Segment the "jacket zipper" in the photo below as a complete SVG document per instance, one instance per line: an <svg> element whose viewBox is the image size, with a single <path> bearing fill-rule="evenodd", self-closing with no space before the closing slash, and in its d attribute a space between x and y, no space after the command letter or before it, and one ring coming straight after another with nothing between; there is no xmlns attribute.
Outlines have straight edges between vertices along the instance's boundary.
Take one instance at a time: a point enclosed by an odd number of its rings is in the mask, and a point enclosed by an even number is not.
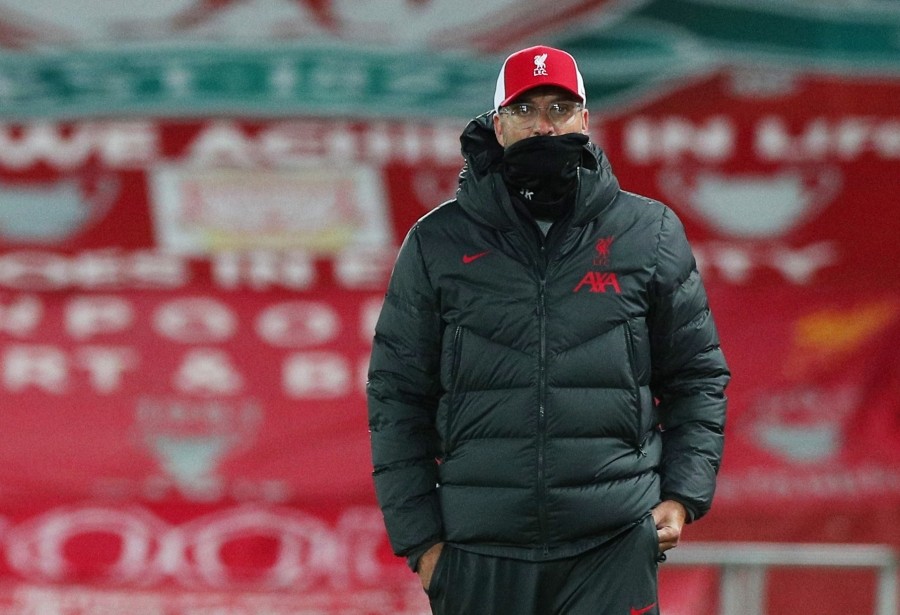
<svg viewBox="0 0 900 615"><path fill-rule="evenodd" d="M627 353L633 384L633 394L636 411L635 445L638 451L643 456L647 456L643 448L643 441L642 437L643 433L642 408L640 393L640 385L638 379L637 367L635 358L634 337L630 327L627 322L624 326L625 330L625 338Z"/></svg>
<svg viewBox="0 0 900 615"><path fill-rule="evenodd" d="M453 361L451 371L451 390L450 403L447 409L447 414L445 420L445 428L446 440L444 454L447 455L453 449L453 443L451 435L452 418L457 401L457 394L459 387L459 368L461 361L461 341L462 327L458 325L455 328L453 342Z"/></svg>
<svg viewBox="0 0 900 615"><path fill-rule="evenodd" d="M546 322L546 289L550 260L550 252L547 240L549 236L539 237L540 245L538 250L537 269L539 279L538 296L539 340L539 383L537 450L537 491L539 531L542 544L542 551L544 555L549 555L549 540L547 502L547 489L545 484L546 462L546 401L547 379L547 345ZM577 171L579 177L576 192L576 204L580 195L581 188L580 167Z"/></svg>
<svg viewBox="0 0 900 615"><path fill-rule="evenodd" d="M538 417L537 466L538 509L539 529L543 544L543 551L545 555L549 554L549 539L547 525L547 503L545 479L546 431L546 356L547 352L546 343L546 300L545 296L546 284L546 278L543 274L540 280L538 309L540 338L539 363L539 394Z"/></svg>
<svg viewBox="0 0 900 615"><path fill-rule="evenodd" d="M559 248L559 239L551 246L548 241L551 235L541 236L537 263L538 267L539 284L538 293L539 345L539 370L537 454L537 480L538 518L543 554L549 556L549 532L546 475L546 421L547 372L546 289L550 266L551 255L554 251L550 247Z"/></svg>
<svg viewBox="0 0 900 615"><path fill-rule="evenodd" d="M537 446L537 497L539 530L543 555L549 555L549 540L547 502L547 489L545 484L546 462L546 401L547 377L546 288L550 259L550 250L547 241L548 237L539 236L540 243L537 250L535 263L539 281L538 290L539 346L539 361L538 366L539 372ZM527 244L531 245L528 237L524 237Z"/></svg>

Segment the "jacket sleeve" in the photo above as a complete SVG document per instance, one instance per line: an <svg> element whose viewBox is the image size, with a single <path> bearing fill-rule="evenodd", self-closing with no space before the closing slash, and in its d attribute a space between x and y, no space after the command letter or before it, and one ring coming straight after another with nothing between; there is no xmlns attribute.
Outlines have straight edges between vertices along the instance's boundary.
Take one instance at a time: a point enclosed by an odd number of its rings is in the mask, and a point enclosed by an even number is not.
<svg viewBox="0 0 900 615"><path fill-rule="evenodd" d="M368 418L376 495L383 514L390 543L395 555L414 556L429 546L441 540L442 526L436 487L439 444L435 426L435 415L440 388L439 369L441 323L436 297L424 266L416 226L407 236L399 252L376 327L367 380Z"/></svg>
<svg viewBox="0 0 900 615"><path fill-rule="evenodd" d="M657 401L664 449L660 468L662 498L680 501L688 510L688 521L696 520L710 510L723 451L726 408L725 388L730 378L704 288L681 223L672 210L665 208L657 246L658 254L657 267L651 292L653 299L649 320L652 360L651 388Z"/></svg>

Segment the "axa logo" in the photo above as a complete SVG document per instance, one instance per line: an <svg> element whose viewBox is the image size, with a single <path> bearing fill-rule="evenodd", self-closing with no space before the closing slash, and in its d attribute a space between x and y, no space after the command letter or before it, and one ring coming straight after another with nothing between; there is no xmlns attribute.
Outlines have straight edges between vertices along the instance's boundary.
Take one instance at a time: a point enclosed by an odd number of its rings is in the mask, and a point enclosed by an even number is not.
<svg viewBox="0 0 900 615"><path fill-rule="evenodd" d="M535 66L533 74L535 76L547 76L548 74L546 64L548 53L536 55L534 57L534 62Z"/></svg>
<svg viewBox="0 0 900 615"><path fill-rule="evenodd" d="M612 292L616 294L621 294L621 288L616 273L612 272L592 271L588 271L573 289L573 292L576 293L586 288L590 293L601 293Z"/></svg>
<svg viewBox="0 0 900 615"><path fill-rule="evenodd" d="M612 292L616 294L621 294L621 289L616 272L600 271L592 269L587 272L572 290L576 293L586 288L590 293L601 293ZM609 266L612 245L615 240L615 236L599 237L595 244L595 254L592 260L592 265L596 268Z"/></svg>

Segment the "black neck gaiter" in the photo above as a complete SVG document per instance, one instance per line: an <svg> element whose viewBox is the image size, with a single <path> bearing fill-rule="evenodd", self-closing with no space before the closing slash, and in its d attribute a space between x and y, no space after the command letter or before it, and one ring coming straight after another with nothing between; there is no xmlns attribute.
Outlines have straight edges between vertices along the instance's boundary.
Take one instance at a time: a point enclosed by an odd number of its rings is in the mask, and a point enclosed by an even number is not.
<svg viewBox="0 0 900 615"><path fill-rule="evenodd" d="M561 217L572 204L571 196L577 183L577 173L584 147L588 141L588 136L578 133L557 136L534 136L517 142L505 149L501 169L504 180L513 192L519 194L523 203L536 218L555 220Z"/></svg>

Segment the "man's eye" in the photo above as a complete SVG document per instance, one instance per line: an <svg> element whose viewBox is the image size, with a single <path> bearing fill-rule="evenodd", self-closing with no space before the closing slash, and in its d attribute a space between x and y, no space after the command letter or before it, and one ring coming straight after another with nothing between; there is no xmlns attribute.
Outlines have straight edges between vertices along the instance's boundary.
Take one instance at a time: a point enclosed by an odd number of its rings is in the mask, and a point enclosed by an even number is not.
<svg viewBox="0 0 900 615"><path fill-rule="evenodd" d="M525 104L520 104L513 107L513 113L523 117L527 117L533 114L534 110L533 106Z"/></svg>

